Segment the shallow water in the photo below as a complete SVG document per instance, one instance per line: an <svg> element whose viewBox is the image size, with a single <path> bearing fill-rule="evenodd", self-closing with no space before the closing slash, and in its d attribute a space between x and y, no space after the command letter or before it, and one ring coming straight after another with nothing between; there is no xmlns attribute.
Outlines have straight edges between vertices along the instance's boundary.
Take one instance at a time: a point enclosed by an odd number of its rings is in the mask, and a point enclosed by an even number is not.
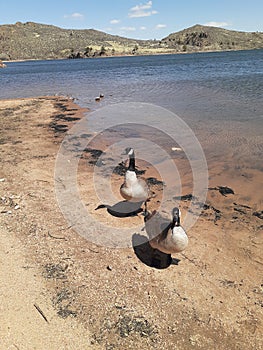
<svg viewBox="0 0 263 350"><path fill-rule="evenodd" d="M240 154L256 166L262 154L263 114L263 50L248 51L173 55L130 57L119 57L76 60L13 62L8 63L8 68L0 70L0 98L12 98L59 94L74 96L80 105L95 110L115 103L136 102L145 102L164 107L176 114L191 127L201 143L207 156L218 154L222 156L226 153L240 159ZM96 103L94 98L102 92L105 96L101 102ZM161 128L163 122L161 114L158 121ZM108 115L108 119L115 116Z"/></svg>

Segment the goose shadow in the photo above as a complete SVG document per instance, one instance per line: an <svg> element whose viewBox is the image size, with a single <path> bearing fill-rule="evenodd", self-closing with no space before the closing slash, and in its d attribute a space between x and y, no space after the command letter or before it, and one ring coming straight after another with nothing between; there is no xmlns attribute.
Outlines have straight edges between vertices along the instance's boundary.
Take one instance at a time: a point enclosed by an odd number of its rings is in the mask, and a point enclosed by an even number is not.
<svg viewBox="0 0 263 350"><path fill-rule="evenodd" d="M172 259L171 254L167 254L160 251L151 247L148 240L145 236L138 234L134 234L132 237L132 244L134 252L138 259L146 265L150 267L153 267L157 269L165 269L169 267L171 265L178 265L180 261L181 260L173 258Z"/></svg>
<svg viewBox="0 0 263 350"><path fill-rule="evenodd" d="M121 201L117 203L111 206L112 205L103 204L99 205L95 210L106 208L108 213L113 216L121 218L128 217L136 216L144 210L141 207L143 202L141 202Z"/></svg>

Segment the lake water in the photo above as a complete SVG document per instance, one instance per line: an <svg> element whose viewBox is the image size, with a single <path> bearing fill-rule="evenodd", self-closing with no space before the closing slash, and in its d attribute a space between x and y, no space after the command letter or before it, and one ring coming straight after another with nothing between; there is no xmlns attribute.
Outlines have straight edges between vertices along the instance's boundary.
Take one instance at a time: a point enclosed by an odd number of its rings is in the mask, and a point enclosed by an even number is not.
<svg viewBox="0 0 263 350"><path fill-rule="evenodd" d="M263 50L248 51L170 55L121 57L75 60L43 61L12 62L7 63L8 67L0 70L0 99L50 95L67 95L75 97L81 106L96 110L103 106L123 102L147 102L164 107L176 114L190 126L198 137L208 155L209 150L225 152L224 146L232 151L235 147L236 153L244 146L243 152L248 153L248 157L255 156L254 163L262 153L263 115ZM101 93L105 95L104 99L97 104L94 98Z"/></svg>

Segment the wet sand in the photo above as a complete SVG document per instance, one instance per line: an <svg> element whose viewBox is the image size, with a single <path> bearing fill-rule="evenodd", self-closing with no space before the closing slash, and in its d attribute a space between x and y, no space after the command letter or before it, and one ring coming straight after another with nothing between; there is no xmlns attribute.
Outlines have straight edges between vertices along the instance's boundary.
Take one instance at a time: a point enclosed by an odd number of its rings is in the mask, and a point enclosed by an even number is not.
<svg viewBox="0 0 263 350"><path fill-rule="evenodd" d="M263 346L262 339L263 324L262 305L263 288L262 283L263 262L262 257L262 170L249 164L240 154L238 159L228 154L224 157L208 157L209 187L206 205L196 223L189 232L189 246L185 252L173 257L180 260L178 265L172 265L165 269L158 269L146 265L137 257L133 248L111 248L97 245L81 237L63 217L57 203L54 188L54 172L56 156L65 134L85 112L70 100L63 97L44 97L38 98L0 101L1 134L0 208L1 256L1 309L0 342L1 348L45 349L49 338L50 349L126 349L130 348L153 349L259 349ZM93 185L94 165L89 162L93 157L87 151L78 166L78 181L81 198L91 213L100 203ZM134 225L137 237L144 233L136 228L143 227L143 216L124 218L112 217L106 210L102 209L92 213L97 219L117 227ZM182 175L183 194L192 194L191 178L185 159L176 159ZM147 170L143 176L159 178L159 174L148 164L139 161L139 170ZM155 186L156 197L149 203L149 210L158 209L158 201L162 195L162 186ZM115 173L111 178L111 186L116 195L124 177ZM182 200L173 199L172 204L180 204L184 217L189 208L189 196ZM230 194L221 194L219 186L226 186L234 191ZM101 141L93 145L95 149L104 149ZM44 319L34 305L40 307L48 322ZM196 211L200 204L196 199Z"/></svg>

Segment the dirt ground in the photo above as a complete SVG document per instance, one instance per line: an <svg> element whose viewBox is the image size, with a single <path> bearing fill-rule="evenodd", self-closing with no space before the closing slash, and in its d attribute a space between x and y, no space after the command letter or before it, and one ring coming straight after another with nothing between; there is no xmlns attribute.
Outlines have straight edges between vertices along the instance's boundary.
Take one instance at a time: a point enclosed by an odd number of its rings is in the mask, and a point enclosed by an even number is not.
<svg viewBox="0 0 263 350"><path fill-rule="evenodd" d="M62 97L42 97L38 98L0 101L0 117L1 123L0 148L0 267L0 349L40 349L174 349L263 349L263 307L262 212L262 171L247 168L245 173L237 173L222 162L209 164L209 189L206 204L198 220L188 233L189 245L185 253L174 255L174 263L163 269L154 268L141 261L136 250L132 248L113 248L97 245L79 235L64 218L57 203L54 187L54 172L56 156L65 134L85 112L69 99ZM93 165L86 162L93 154L86 153L78 169L78 179L81 196L87 207L96 208L99 202L92 188ZM93 216L117 226L143 225L142 215L125 219L113 217L104 209L95 211ZM150 209L155 209L162 189L156 185L154 189L158 196L150 202ZM180 203L184 216L188 208L190 199L186 196ZM114 190L122 181L122 176L115 174L112 180ZM223 195L219 186L227 186L235 192ZM146 169L145 177L158 176L151 167ZM185 175L184 193L188 194L189 178ZM145 164L139 164L139 169L143 168Z"/></svg>

